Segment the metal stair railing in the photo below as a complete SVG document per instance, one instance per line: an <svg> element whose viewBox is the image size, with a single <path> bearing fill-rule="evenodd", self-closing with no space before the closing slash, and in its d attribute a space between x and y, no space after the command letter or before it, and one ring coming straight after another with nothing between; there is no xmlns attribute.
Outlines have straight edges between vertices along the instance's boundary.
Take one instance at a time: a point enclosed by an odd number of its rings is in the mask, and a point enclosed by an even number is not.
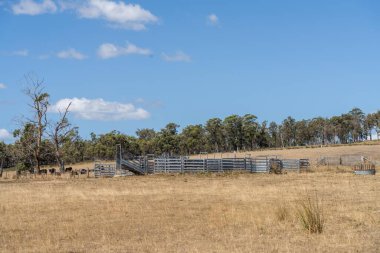
<svg viewBox="0 0 380 253"><path fill-rule="evenodd" d="M144 168L145 166L138 161L130 160L121 160L121 165L123 165L127 167L131 172L139 174L145 174L145 170Z"/></svg>

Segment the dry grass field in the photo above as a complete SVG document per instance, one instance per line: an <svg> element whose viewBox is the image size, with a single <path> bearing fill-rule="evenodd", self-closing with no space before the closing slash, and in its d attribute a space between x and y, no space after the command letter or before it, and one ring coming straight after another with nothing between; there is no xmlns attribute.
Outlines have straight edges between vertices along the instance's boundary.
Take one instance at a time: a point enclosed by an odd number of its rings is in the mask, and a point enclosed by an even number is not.
<svg viewBox="0 0 380 253"><path fill-rule="evenodd" d="M226 153L208 154L209 158L217 157L215 158L226 157L243 157L250 153L252 157L261 156L278 156L284 158L307 158L313 161L321 157L326 157L348 155L362 155L370 158L373 160L380 161L380 142L376 141L372 141L370 145L344 145L340 146L320 147L303 147L286 149L270 150L262 150L246 152L230 153ZM203 158L207 155L202 155ZM193 157L200 157L197 155Z"/></svg>
<svg viewBox="0 0 380 253"><path fill-rule="evenodd" d="M283 175L239 173L228 174L176 175L159 175L104 179L83 178L77 179L42 179L0 180L0 252L7 252L380 252L380 211L379 176L356 176L343 170L324 170L318 167L317 171L306 173L290 173ZM323 233L319 234L310 234L303 229L297 216L298 204L307 196L316 197L320 199L325 221Z"/></svg>

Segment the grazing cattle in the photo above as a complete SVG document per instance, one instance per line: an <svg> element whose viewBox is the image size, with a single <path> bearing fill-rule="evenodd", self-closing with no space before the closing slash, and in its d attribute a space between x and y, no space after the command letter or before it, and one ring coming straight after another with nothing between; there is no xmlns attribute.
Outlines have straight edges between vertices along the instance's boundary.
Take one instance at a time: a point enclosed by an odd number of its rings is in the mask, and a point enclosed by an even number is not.
<svg viewBox="0 0 380 253"><path fill-rule="evenodd" d="M49 173L51 174L55 174L56 173L56 169L55 168L51 168L50 170L49 168Z"/></svg>
<svg viewBox="0 0 380 253"><path fill-rule="evenodd" d="M47 169L40 169L39 174L42 175L40 174L45 174L46 176L47 172Z"/></svg>
<svg viewBox="0 0 380 253"><path fill-rule="evenodd" d="M87 173L87 170L85 169L80 169L80 174L82 174L82 175Z"/></svg>
<svg viewBox="0 0 380 253"><path fill-rule="evenodd" d="M79 174L80 175L78 171L74 170L72 170L71 173L71 177L72 177L78 176L79 178Z"/></svg>
<svg viewBox="0 0 380 253"><path fill-rule="evenodd" d="M73 168L71 167L66 167L65 170L65 172L72 172L73 170Z"/></svg>

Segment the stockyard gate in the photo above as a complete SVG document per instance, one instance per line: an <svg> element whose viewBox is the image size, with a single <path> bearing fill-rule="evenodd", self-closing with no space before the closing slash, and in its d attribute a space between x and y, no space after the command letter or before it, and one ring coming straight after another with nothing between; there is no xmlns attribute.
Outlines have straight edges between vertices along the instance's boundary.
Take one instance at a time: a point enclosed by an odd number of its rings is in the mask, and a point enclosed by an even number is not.
<svg viewBox="0 0 380 253"><path fill-rule="evenodd" d="M95 163L94 173L95 177L103 177L124 176L133 174L138 175L158 174L177 173L219 173L237 171L244 171L252 173L268 173L272 172L277 173L280 171L285 170L300 172L309 169L310 165L309 159L280 159L276 157L264 156L237 158L191 158L186 156L172 157L156 157L153 155L125 158L120 149L118 149L116 159L116 164L109 164Z"/></svg>

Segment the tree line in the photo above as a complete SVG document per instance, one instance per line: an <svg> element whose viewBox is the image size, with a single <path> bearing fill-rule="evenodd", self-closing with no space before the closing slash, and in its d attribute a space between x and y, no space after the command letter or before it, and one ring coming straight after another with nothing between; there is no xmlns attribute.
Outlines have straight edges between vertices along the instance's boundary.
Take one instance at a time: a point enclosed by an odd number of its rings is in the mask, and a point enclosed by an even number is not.
<svg viewBox="0 0 380 253"><path fill-rule="evenodd" d="M211 153L217 152L247 151L256 149L314 145L343 144L371 140L374 133L380 136L380 110L374 113L364 113L360 108L354 108L346 113L328 118L318 117L311 119L297 120L290 116L285 119L280 123L264 121L260 122L254 114L236 115L231 115L223 119L219 118L212 118L203 124L185 126L180 132L180 126L175 123L169 123L159 131L150 128L138 129L135 136L127 135L115 130L108 133L98 135L92 132L89 139L83 139L79 134L78 128L71 125L68 118L70 111L70 104L61 112L58 120L52 121L48 119L49 100L50 96L45 92L42 82L30 80L31 85L25 92L30 101L29 106L33 113L23 121L20 128L14 131L15 142L11 144L0 143L0 168L14 166L19 170L34 168L40 169L42 165L55 165L62 168L64 164L96 160L115 160L116 145L121 144L125 156L136 156L149 154L170 156L196 154L203 152Z"/></svg>

